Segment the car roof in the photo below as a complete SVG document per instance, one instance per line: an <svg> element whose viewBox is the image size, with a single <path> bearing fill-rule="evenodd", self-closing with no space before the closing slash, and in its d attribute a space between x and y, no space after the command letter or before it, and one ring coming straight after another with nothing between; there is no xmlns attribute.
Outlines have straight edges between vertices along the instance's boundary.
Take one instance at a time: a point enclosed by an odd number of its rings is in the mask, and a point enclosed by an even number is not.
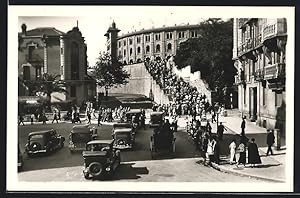
<svg viewBox="0 0 300 198"><path fill-rule="evenodd" d="M126 112L126 114L136 113L140 113L143 112L139 109L131 109L130 111Z"/></svg>
<svg viewBox="0 0 300 198"><path fill-rule="evenodd" d="M119 128L121 129L116 129L115 128L114 133L125 133L130 132L133 130L129 128Z"/></svg>
<svg viewBox="0 0 300 198"><path fill-rule="evenodd" d="M149 115L161 115L165 113L160 111L158 112L153 112Z"/></svg>
<svg viewBox="0 0 300 198"><path fill-rule="evenodd" d="M93 141L89 141L87 144L87 145L96 144L112 144L113 142L113 140L91 140Z"/></svg>
<svg viewBox="0 0 300 198"><path fill-rule="evenodd" d="M84 156L82 157L87 157L92 156L90 157L95 156L106 156L107 152L108 151L83 151L82 155Z"/></svg>
<svg viewBox="0 0 300 198"><path fill-rule="evenodd" d="M29 136L36 135L50 133L48 132L56 131L52 129L49 130L39 131L31 132L27 135Z"/></svg>

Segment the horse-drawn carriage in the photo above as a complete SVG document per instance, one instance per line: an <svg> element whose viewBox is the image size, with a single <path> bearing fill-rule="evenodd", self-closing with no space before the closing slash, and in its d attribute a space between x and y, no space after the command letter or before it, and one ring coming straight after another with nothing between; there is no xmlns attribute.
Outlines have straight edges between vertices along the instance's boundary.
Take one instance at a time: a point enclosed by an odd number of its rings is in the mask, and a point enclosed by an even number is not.
<svg viewBox="0 0 300 198"><path fill-rule="evenodd" d="M154 134L151 136L150 141L150 147L151 155L152 159L156 158L154 157L161 154L174 154L175 152L175 141L176 139L173 134L173 132L170 128L169 130L164 127L158 127L154 129Z"/></svg>

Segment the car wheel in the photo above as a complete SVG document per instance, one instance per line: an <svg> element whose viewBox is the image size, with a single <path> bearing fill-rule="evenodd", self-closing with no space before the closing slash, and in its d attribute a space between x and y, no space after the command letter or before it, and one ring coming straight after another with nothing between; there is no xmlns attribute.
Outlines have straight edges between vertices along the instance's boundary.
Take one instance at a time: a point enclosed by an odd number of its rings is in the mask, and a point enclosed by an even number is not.
<svg viewBox="0 0 300 198"><path fill-rule="evenodd" d="M89 166L89 173L94 177L99 177L103 171L103 169L102 165L98 162L92 162Z"/></svg>
<svg viewBox="0 0 300 198"><path fill-rule="evenodd" d="M84 173L84 177L85 179L89 179L89 173Z"/></svg>

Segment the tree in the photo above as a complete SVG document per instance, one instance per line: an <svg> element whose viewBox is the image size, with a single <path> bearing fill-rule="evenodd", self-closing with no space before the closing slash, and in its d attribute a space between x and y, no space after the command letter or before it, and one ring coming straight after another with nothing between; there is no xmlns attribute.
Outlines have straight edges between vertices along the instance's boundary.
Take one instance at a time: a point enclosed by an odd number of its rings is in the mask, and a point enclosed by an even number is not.
<svg viewBox="0 0 300 198"><path fill-rule="evenodd" d="M40 94L41 95L46 95L47 100L46 101L49 107L50 107L51 98L51 94L55 92L66 93L67 93L67 90L65 89L66 85L66 82L59 79L60 75L52 74L45 73L40 79L34 80L23 80L24 84L29 88L30 92L30 94L36 95Z"/></svg>
<svg viewBox="0 0 300 198"><path fill-rule="evenodd" d="M123 85L128 83L128 80L127 80L130 76L123 68L121 64L118 60L113 60L111 59L111 55L109 53L101 52L95 65L93 75L96 79L99 86L104 87L106 92L106 96L108 95L108 91L111 87Z"/></svg>
<svg viewBox="0 0 300 198"><path fill-rule="evenodd" d="M224 92L222 91L225 86L230 87L233 85L234 80L234 76L236 72L235 68L233 67L232 54L232 39L233 35L232 34L233 24L232 20L227 21L223 21L218 18L212 18L214 19L209 19L201 23L201 29L199 33L200 34L198 38L193 38L189 39L185 42L181 43L175 57L175 62L178 66L178 68L182 68L186 66L190 65L193 72L197 71L201 71L201 76L208 84L211 89L216 91L217 98L221 103L224 96Z"/></svg>

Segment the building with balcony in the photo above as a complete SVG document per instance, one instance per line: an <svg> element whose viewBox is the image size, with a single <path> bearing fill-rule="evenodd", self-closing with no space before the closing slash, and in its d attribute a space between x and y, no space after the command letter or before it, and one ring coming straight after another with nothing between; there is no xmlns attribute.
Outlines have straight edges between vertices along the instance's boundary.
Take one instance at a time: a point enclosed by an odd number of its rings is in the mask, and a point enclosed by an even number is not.
<svg viewBox="0 0 300 198"><path fill-rule="evenodd" d="M287 37L287 26L286 19L282 18L271 19L261 18L234 18L233 35L234 33L233 55L234 65L239 71L235 78L235 83L238 87L238 98L239 102L238 106L242 114L259 125L266 128L279 129L285 134L285 98L286 94L285 89L285 80L286 76L285 71L286 63L285 56L285 52Z"/></svg>
<svg viewBox="0 0 300 198"><path fill-rule="evenodd" d="M165 27L149 29L145 30L145 29L118 36L119 29L116 28L114 21L107 31L105 35L107 38L107 50L111 53L112 57L118 57L120 61L124 64L130 64L142 62L148 58L154 57L156 59L168 59L168 58L176 55L176 52L181 42L183 42L190 38L197 38L200 34L201 29L201 25L198 24L194 25L186 25Z"/></svg>
<svg viewBox="0 0 300 198"><path fill-rule="evenodd" d="M95 80L90 77L87 73L87 47L84 39L78 27L75 27L71 30L65 33L53 27L48 27L36 28L31 30L27 30L25 23L22 26L22 31L18 35L18 74L20 79L27 80L38 80L45 73L56 75L60 75L60 80L63 80L67 82L66 89L68 93L53 93L51 98L52 102L67 101L73 101L78 104L89 99L94 97L96 90ZM27 94L25 85L19 86L19 96L29 95Z"/></svg>

